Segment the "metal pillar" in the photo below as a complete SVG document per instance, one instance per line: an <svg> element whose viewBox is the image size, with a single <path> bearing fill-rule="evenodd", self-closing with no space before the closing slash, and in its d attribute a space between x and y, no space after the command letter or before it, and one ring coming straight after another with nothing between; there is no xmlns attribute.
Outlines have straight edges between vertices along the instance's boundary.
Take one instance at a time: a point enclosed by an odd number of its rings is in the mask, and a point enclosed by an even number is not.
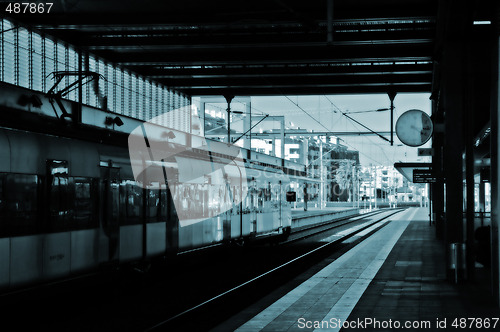
<svg viewBox="0 0 500 332"><path fill-rule="evenodd" d="M199 112L198 117L200 120L200 136L204 137L205 135L205 124L206 126L205 117L205 102L200 102L200 108Z"/></svg>
<svg viewBox="0 0 500 332"><path fill-rule="evenodd" d="M281 116L280 119L280 131L281 147L280 145L281 154L280 158L283 159L285 159L285 120L284 116Z"/></svg>
<svg viewBox="0 0 500 332"><path fill-rule="evenodd" d="M431 184L431 192L430 196L432 199L432 218L436 226L436 238L442 240L444 239L444 227L445 223L444 218L444 184L443 159L444 137L442 131L438 130L438 125L442 126L444 120L443 115L442 108L439 108L438 99L433 99L432 106L432 114L436 128L433 136L432 145L434 153L432 160L432 169L438 174L437 181Z"/></svg>
<svg viewBox="0 0 500 332"><path fill-rule="evenodd" d="M490 114L491 120L491 145L490 149L491 163L491 258L491 269L492 293L497 305L500 305L500 273L499 269L500 265L500 248L499 244L500 232L499 224L500 212L500 197L499 193L500 187L500 178L499 174L500 160L500 136L499 132L500 128L500 120L499 116L500 108L500 86L499 82L500 78L500 68L499 64L500 60L499 52L500 42L500 5L497 1L495 4L495 13L493 23L495 31L493 35L491 54L492 52L491 71L492 75L491 98Z"/></svg>
<svg viewBox="0 0 500 332"><path fill-rule="evenodd" d="M466 95L467 95L466 86L465 56L466 50L463 42L464 28L467 23L466 17L467 13L465 0L453 1L453 8L440 8L454 13L449 18L446 33L443 39L443 50L440 64L442 75L441 103L445 113L445 130L443 155L446 190L445 223L446 264L448 281L462 280L465 272L455 259L453 250L458 250L464 242L463 221L463 163L462 156L464 149L464 109L467 102ZM447 2L447 6L452 6L451 2Z"/></svg>
<svg viewBox="0 0 500 332"><path fill-rule="evenodd" d="M388 94L391 103L390 108L390 125L391 129L390 131L391 135L390 142L391 146L393 146L394 140L394 100L396 96L397 93L393 91L389 91Z"/></svg>
<svg viewBox="0 0 500 332"><path fill-rule="evenodd" d="M248 136L243 138L243 148L250 150L251 150L251 138L252 140L251 131L252 122L251 107L251 103L249 100L245 105L246 110L243 119L243 131L244 133L248 131Z"/></svg>
<svg viewBox="0 0 500 332"><path fill-rule="evenodd" d="M466 255L467 275L467 279L474 280L475 270L475 260L474 249L475 245L474 232L474 189L475 185L474 180L474 160L473 141L474 137L473 132L473 124L474 120L473 113L473 107L466 110L467 125L465 126L466 132L465 138L466 140L465 145L466 155L465 159L466 175L466 238L467 250Z"/></svg>
<svg viewBox="0 0 500 332"><path fill-rule="evenodd" d="M374 180L375 184L373 185L375 185L374 192L375 199L374 206L376 210L377 208L377 199L378 195L377 184L377 166L375 166L375 171L374 175L375 173Z"/></svg>
<svg viewBox="0 0 500 332"><path fill-rule="evenodd" d="M274 136L272 139L272 143L271 156L276 156L276 141Z"/></svg>
<svg viewBox="0 0 500 332"><path fill-rule="evenodd" d="M324 192L324 185L325 181L324 177L323 152L323 142L321 138L320 139L320 169L320 194L319 192L320 200L320 209L323 209L323 205L324 197L323 198Z"/></svg>
<svg viewBox="0 0 500 332"><path fill-rule="evenodd" d="M77 106L78 112L77 110L78 116L78 123L81 123L82 114L83 106L83 88L81 82L83 81L83 77L82 73L83 69L83 56L82 51L81 49L78 53L78 79L80 83L79 82L77 90L78 98L78 102Z"/></svg>
<svg viewBox="0 0 500 332"><path fill-rule="evenodd" d="M230 115L231 111L230 106L231 102L234 97L235 96L231 95L227 94L229 95L224 95L225 100L226 98L227 106L227 143L230 144L231 142L230 125L231 121L231 117Z"/></svg>
<svg viewBox="0 0 500 332"><path fill-rule="evenodd" d="M471 28L473 24L467 24L465 29L466 33L463 38L463 42L466 50L465 56L466 64L465 68L467 73L465 76L467 78L465 85L467 92L464 97L465 101L464 119L467 123L464 126L465 148L465 166L466 170L465 174L466 186L466 256L467 280L475 280L475 242L474 233L475 229L474 220L474 191L475 187L474 174L474 120L474 110L481 110L481 105L477 101L478 97L474 92L473 78L475 74L475 68L473 58L473 45Z"/></svg>

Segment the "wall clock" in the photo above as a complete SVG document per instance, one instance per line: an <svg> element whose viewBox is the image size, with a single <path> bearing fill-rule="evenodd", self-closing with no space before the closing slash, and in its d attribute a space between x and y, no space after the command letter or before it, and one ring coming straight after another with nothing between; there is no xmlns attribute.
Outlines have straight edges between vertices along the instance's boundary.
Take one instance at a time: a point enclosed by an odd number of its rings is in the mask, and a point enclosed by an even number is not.
<svg viewBox="0 0 500 332"><path fill-rule="evenodd" d="M396 123L396 134L400 141L406 145L414 147L420 146L426 143L431 138L433 131L433 124L431 119L428 114L420 110L415 109L411 109L402 114L398 119Z"/></svg>

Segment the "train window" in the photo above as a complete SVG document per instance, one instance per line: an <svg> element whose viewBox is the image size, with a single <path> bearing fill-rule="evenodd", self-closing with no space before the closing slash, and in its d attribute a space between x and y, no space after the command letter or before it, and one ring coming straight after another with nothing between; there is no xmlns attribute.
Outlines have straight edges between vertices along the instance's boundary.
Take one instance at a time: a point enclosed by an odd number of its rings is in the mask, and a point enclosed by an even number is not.
<svg viewBox="0 0 500 332"><path fill-rule="evenodd" d="M7 223L7 218L5 218L6 211L5 207L6 203L5 191L4 190L5 176L4 174L0 174L0 238L9 236L7 230L8 230Z"/></svg>
<svg viewBox="0 0 500 332"><path fill-rule="evenodd" d="M123 225L140 224L141 222L141 218L142 202L143 194L142 196L143 189L139 186L124 181L120 186L120 198L122 210L122 216L121 220Z"/></svg>
<svg viewBox="0 0 500 332"><path fill-rule="evenodd" d="M208 191L207 203L208 217L212 217L217 215L218 213L218 208L220 208L221 200L220 201L221 196L218 195L219 192L217 187L214 185L209 184L207 189Z"/></svg>
<svg viewBox="0 0 500 332"><path fill-rule="evenodd" d="M168 191L167 186L163 184L159 192L160 198L160 207L159 212L160 210L160 216L159 221L167 221L168 217L168 198L169 200L167 189Z"/></svg>
<svg viewBox="0 0 500 332"><path fill-rule="evenodd" d="M271 201L272 197L271 188L271 184L272 183L268 182L267 188L264 189L265 201Z"/></svg>
<svg viewBox="0 0 500 332"><path fill-rule="evenodd" d="M49 189L49 211L48 232L55 232L66 231L70 230L72 218L74 213L73 208L74 201L70 198L74 197L74 189L72 181L68 177L63 175L64 176L52 176Z"/></svg>
<svg viewBox="0 0 500 332"><path fill-rule="evenodd" d="M3 225L0 229L3 233L0 236L18 236L38 233L37 223L38 187L38 177L35 175L9 174L2 179L2 196L0 198L2 201L2 212L3 220L0 219Z"/></svg>
<svg viewBox="0 0 500 332"><path fill-rule="evenodd" d="M286 201L289 202L295 202L297 200L296 197L296 192L294 191L289 191L287 192L286 193Z"/></svg>
<svg viewBox="0 0 500 332"><path fill-rule="evenodd" d="M148 221L151 222L155 222L159 221L159 213L158 215L160 204L160 191L156 189L151 189L149 190L148 191Z"/></svg>
<svg viewBox="0 0 500 332"><path fill-rule="evenodd" d="M280 188L275 184L274 186L273 184L272 191L272 200L275 201L279 201L280 199L280 190L279 190Z"/></svg>
<svg viewBox="0 0 500 332"><path fill-rule="evenodd" d="M47 164L49 171L48 173L53 176L67 176L68 174L68 168L67 161L51 160L47 160Z"/></svg>
<svg viewBox="0 0 500 332"><path fill-rule="evenodd" d="M95 213L96 207L95 200L93 199L95 187L92 179L88 178L74 178L74 188L75 192L74 205L74 229L86 229L93 228L97 227L97 218L95 217Z"/></svg>

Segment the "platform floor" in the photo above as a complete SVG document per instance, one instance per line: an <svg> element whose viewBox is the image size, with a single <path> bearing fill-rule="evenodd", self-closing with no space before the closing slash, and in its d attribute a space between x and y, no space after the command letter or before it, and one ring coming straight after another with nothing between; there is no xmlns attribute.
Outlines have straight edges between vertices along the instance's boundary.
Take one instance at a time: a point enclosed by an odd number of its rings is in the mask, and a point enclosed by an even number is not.
<svg viewBox="0 0 500 332"><path fill-rule="evenodd" d="M411 208L392 217L390 223L331 263L238 328L239 331L339 331L338 322L366 322L357 328L341 329L345 331L366 330L392 331L391 326L395 327L396 321L400 324L420 324L417 330L458 330L451 325L455 319L466 318L500 318L500 310L494 306L488 294L486 273L477 272L478 281L455 285L445 280L444 247L442 243L435 239L435 228L429 225L427 208ZM372 320L370 325L366 324L367 318ZM494 330L500 329L500 320ZM442 327L446 318L446 329Z"/></svg>

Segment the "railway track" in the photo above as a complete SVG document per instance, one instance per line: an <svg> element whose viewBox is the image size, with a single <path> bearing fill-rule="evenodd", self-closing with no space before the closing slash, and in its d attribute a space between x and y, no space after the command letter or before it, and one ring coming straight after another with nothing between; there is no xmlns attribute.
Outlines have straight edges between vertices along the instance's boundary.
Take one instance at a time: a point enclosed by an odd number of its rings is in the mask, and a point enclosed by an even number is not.
<svg viewBox="0 0 500 332"><path fill-rule="evenodd" d="M321 254L317 257L321 257L325 254L323 251L352 237L362 233L366 236L370 235L383 225L376 227L380 223L404 209L390 209L389 211L385 210L372 212L367 215L362 215L342 221L328 223L318 226L312 226L291 234L292 238L281 244L288 245L308 238L313 237L325 232L351 224L369 217L375 217L375 220L363 222L355 227L350 231L343 231L341 235L337 236L330 236L325 243L277 266L213 297L175 315L157 323L142 331L147 332L182 330L190 330L195 327L188 323L198 320L203 321L207 324L206 318L199 319L203 316L196 316L196 312L204 310L207 315L216 310L208 308L212 305L216 306L217 302L230 301L229 297L237 298L246 294L254 286L267 282L266 278L272 278L282 274L294 264L300 264L305 260L316 254ZM208 323L207 327L213 325L213 319L212 324ZM244 288L250 289L245 292Z"/></svg>
<svg viewBox="0 0 500 332"><path fill-rule="evenodd" d="M291 233L289 239L281 243L283 244L295 242L316 235L320 234L326 231L334 229L342 226L347 225L356 221L380 214L390 210L399 211L403 210L400 208L393 209L385 209L377 210L363 214L351 217L347 217L333 220L319 224L305 227L303 227Z"/></svg>

